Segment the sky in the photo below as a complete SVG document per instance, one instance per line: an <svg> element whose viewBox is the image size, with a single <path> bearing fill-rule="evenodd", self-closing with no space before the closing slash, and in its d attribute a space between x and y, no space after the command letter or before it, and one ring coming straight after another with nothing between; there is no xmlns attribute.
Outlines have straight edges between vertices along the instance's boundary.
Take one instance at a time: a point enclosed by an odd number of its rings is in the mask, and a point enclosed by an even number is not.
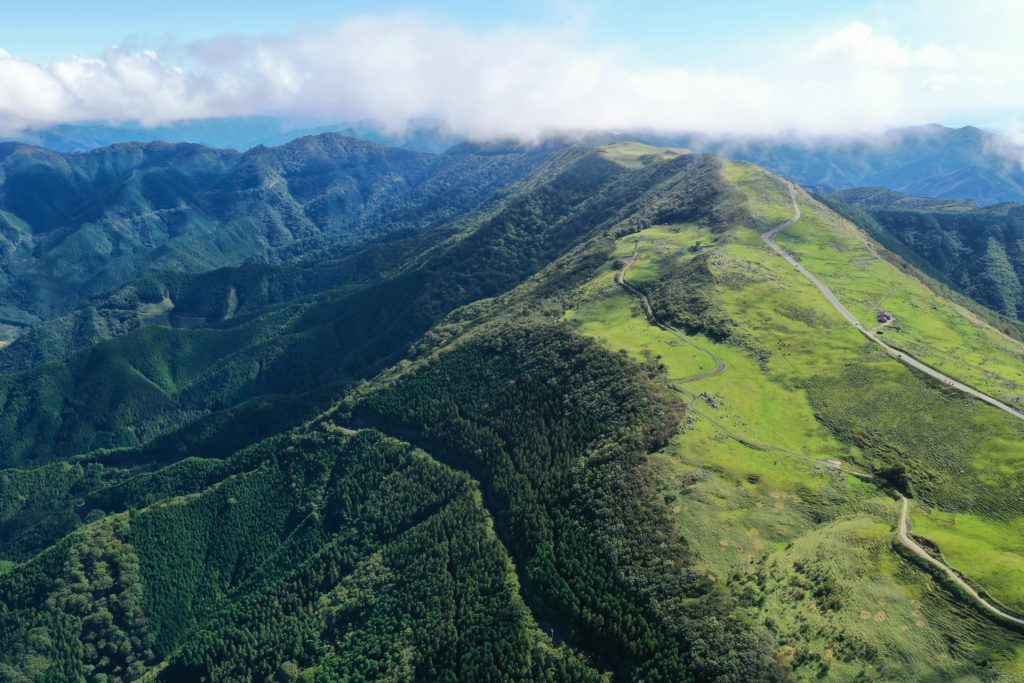
<svg viewBox="0 0 1024 683"><path fill-rule="evenodd" d="M268 114L331 122L370 120L396 132L422 116L442 120L456 133L479 139L513 136L529 140L554 131L653 129L668 132L752 135L852 135L919 123L972 124L1018 135L1024 125L1024 2L1017 0L897 0L654 1L512 0L503 3L366 1L177 0L172 2L49 0L0 0L0 134L59 123L139 121L151 126L183 119Z"/></svg>

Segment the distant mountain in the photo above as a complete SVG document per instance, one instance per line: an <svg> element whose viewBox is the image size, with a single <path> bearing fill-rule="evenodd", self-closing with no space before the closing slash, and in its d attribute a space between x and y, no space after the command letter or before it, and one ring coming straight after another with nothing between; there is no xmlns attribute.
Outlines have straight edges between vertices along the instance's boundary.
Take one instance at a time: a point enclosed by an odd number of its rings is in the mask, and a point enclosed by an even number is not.
<svg viewBox="0 0 1024 683"><path fill-rule="evenodd" d="M153 142L194 143L215 147L244 151L260 145L275 146L284 144L300 137L325 133L337 133L395 147L427 152L440 152L462 141L438 122L424 119L412 121L403 133L390 132L370 122L349 122L329 123L301 121L271 116L249 116L188 120L148 127L136 122L115 124L99 122L57 125L29 130L8 137L8 141L25 143L61 152L81 152L125 142Z"/></svg>
<svg viewBox="0 0 1024 683"><path fill-rule="evenodd" d="M782 140L767 138L713 138L695 135L676 138L640 136L648 141L685 146L695 150L712 152L726 157L753 162L823 194L849 188L881 187L916 196L972 200L983 205L1009 201L1024 201L1024 149L1001 136L972 126L953 129L934 124L890 131L878 137L861 139Z"/></svg>
<svg viewBox="0 0 1024 683"><path fill-rule="evenodd" d="M683 147L758 164L822 194L858 187L883 187L910 195L971 200L986 205L1007 201L1024 201L1024 148L997 134L971 126L954 129L932 124L893 130L875 137L843 138L711 137L697 134L671 136L633 131L618 135L598 133L585 136L587 144L600 144L625 139ZM404 132L393 132L369 121L328 123L301 121L271 116L252 116L189 120L149 128L138 123L109 124L105 123L63 124L25 131L11 140L62 152L81 152L125 142L154 142L191 143L243 151L259 146L279 146L298 138L332 132L396 148L439 153L466 140L436 120L422 119L411 121Z"/></svg>
<svg viewBox="0 0 1024 683"><path fill-rule="evenodd" d="M829 199L862 210L859 222L874 233L883 232L896 240L927 266L933 274L990 308L1011 318L1024 320L1024 204L1005 203L983 208L971 202L914 197L881 188L862 188L834 193Z"/></svg>
<svg viewBox="0 0 1024 683"><path fill-rule="evenodd" d="M0 320L15 325L68 312L89 297L119 286L156 268L198 273L287 250L306 256L328 247L340 253L364 243L419 233L454 217L493 192L529 172L558 146L535 147L462 145L444 154L427 154L386 147L331 133L298 139L278 148L256 147L244 153L192 144L126 143L83 153L64 154L16 143L0 143Z"/></svg>

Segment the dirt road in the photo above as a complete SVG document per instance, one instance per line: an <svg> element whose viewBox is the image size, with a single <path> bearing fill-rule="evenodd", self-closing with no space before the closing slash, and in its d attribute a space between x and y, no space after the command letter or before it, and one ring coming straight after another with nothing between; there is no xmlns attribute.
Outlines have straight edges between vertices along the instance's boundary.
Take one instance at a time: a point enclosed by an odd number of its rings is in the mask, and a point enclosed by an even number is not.
<svg viewBox="0 0 1024 683"><path fill-rule="evenodd" d="M825 284L799 263L785 250L775 243L774 238L778 233L797 222L802 215L796 199L796 187L790 182L789 187L794 210L794 217L761 235L768 246L810 280L845 319L867 337L884 348L890 356L950 386L1003 410L1020 419L1024 419L1023 413L987 395L951 378L910 356L887 345L866 329ZM826 460L765 444L754 442L732 432L709 416L698 410L695 405L696 395L679 384L718 375L726 369L726 363L709 351L695 344L686 336L657 317L645 293L625 280L625 275L639 257L639 241L632 256L627 259L624 267L616 276L616 282L639 298L645 313L651 323L669 332L684 342L703 352L716 361L716 367L709 372L669 382L673 389L689 397L691 409L730 437L752 448L777 452L816 462L831 462ZM919 557L938 569L969 596L986 613L1009 625L1024 627L1024 620L1001 609L986 599L951 567L928 553L909 534L909 502L902 494L896 493L901 506L896 536L898 542ZM842 467L842 471L862 479L871 480L871 475Z"/></svg>
<svg viewBox="0 0 1024 683"><path fill-rule="evenodd" d="M625 265L617 274L615 279L618 284L639 298L648 319L656 326L670 333L683 342L703 353L713 360L716 364L715 368L707 372L673 380L673 383L691 382L716 376L725 371L726 365L724 361L713 353L696 344L685 335L657 317L646 294L625 280L625 276L629 269L638 260L640 243L637 241L632 257L625 260ZM691 393L677 387L678 390L692 397Z"/></svg>

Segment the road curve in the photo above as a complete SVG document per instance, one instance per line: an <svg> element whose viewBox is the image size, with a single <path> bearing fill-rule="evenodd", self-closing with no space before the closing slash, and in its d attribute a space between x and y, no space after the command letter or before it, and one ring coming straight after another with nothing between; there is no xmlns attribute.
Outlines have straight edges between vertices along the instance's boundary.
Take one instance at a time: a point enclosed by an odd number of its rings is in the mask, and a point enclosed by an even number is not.
<svg viewBox="0 0 1024 683"><path fill-rule="evenodd" d="M812 273L804 267L788 252L775 242L775 236L799 220L802 213L797 202L796 186L792 183L788 183L794 214L793 218L762 234L763 241L776 253L792 265L814 285L846 320L867 338L882 347L889 356L951 387L991 405L1019 419L1024 420L1024 413L1019 410L972 387L956 380L902 351L889 346L877 335L868 330L839 300L831 290Z"/></svg>
<svg viewBox="0 0 1024 683"><path fill-rule="evenodd" d="M675 336L683 342L703 353L715 361L716 366L710 371L687 377L673 380L673 383L691 382L716 376L725 371L726 365L724 361L713 353L696 344L683 334L670 325L660 320L655 313L646 294L625 280L625 276L630 267L635 264L639 253L639 239L634 249L633 256L625 260L625 265L617 274L615 279L618 284L638 297L648 318L653 324ZM679 389L683 393L693 396L685 390Z"/></svg>
<svg viewBox="0 0 1024 683"><path fill-rule="evenodd" d="M900 494L897 494L901 505L897 535L898 542L923 560L942 571L945 576L974 599L977 604L984 610L1000 619L1018 626L1024 627L1024 620L1008 613L997 607L980 595L977 591L949 566L931 555L909 536L909 500Z"/></svg>

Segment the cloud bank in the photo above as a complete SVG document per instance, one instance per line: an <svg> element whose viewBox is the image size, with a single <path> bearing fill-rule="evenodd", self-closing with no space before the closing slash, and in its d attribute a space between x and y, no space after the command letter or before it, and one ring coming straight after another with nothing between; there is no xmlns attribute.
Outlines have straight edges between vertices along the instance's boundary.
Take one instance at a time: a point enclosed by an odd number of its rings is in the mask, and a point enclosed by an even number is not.
<svg viewBox="0 0 1024 683"><path fill-rule="evenodd" d="M331 121L371 120L393 131L401 131L412 118L430 117L444 121L453 131L472 138L515 137L532 139L551 131L632 130L688 131L715 134L768 135L790 132L817 135L869 132L892 126L955 119L971 113L1024 110L1024 49L1013 28L1024 25L1021 3L981 0L972 11L989 12L991 21L973 30L965 17L958 39L912 44L859 20L810 38L779 41L766 48L762 58L740 70L696 69L646 62L627 48L586 49L575 32L565 27L509 28L480 32L414 13L355 17L325 29L258 38L229 36L154 51L110 46L97 57L73 57L48 65L36 65L0 49L0 133L64 122L134 120L150 126L184 119L261 114L291 114ZM966 12L949 2L947 13Z"/></svg>

